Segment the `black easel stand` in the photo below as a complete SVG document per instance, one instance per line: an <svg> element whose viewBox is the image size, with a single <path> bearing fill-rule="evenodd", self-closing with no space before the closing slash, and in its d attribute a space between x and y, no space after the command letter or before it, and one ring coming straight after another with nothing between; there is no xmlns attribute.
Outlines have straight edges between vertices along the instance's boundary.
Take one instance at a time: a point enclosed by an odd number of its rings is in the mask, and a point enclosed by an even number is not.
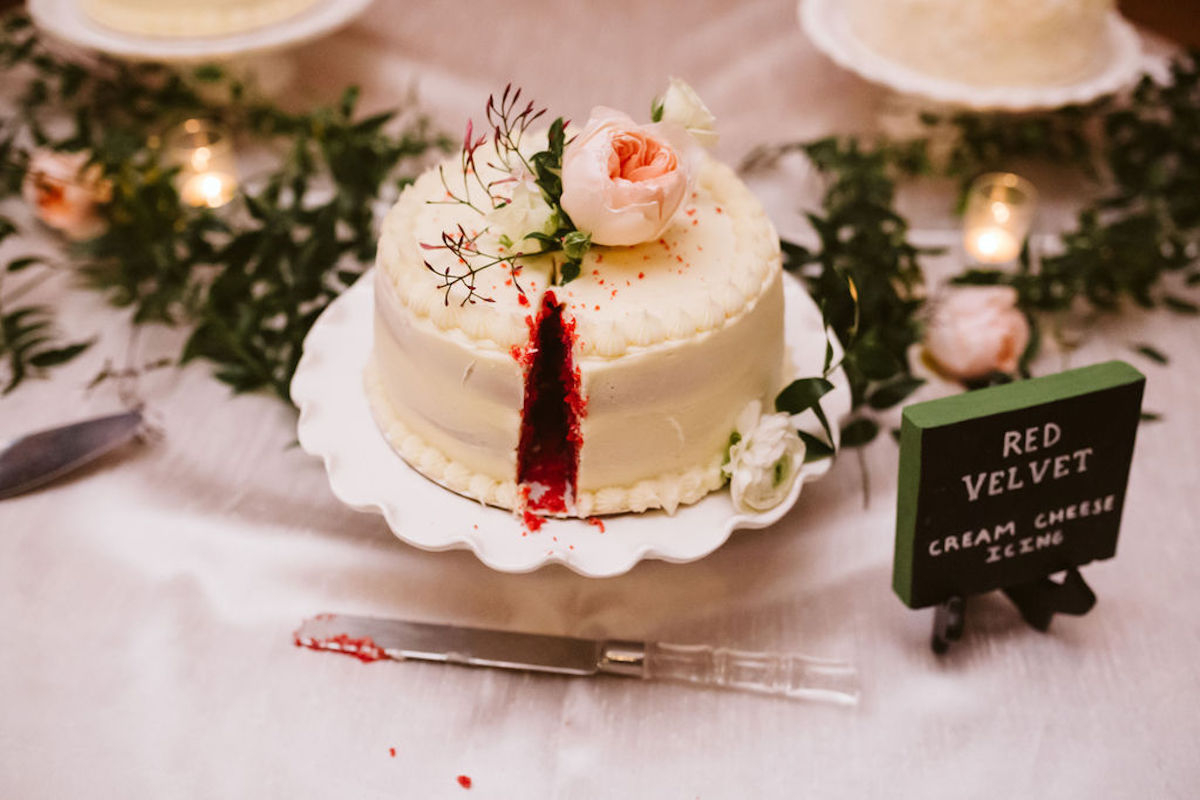
<svg viewBox="0 0 1200 800"><path fill-rule="evenodd" d="M1095 605L1096 597L1076 567L1067 571L1062 583L1056 582L1048 577L1003 589L1004 593L1017 607L1026 623L1040 631L1046 632L1055 613L1082 615L1088 612Z"/></svg>
<svg viewBox="0 0 1200 800"><path fill-rule="evenodd" d="M1047 631L1054 615L1060 613L1075 615L1084 615L1095 605L1096 597L1076 567L1066 570L1065 579L1060 583L1046 577L1002 589L1019 610L1024 621L1032 627L1043 632ZM965 621L965 597L953 596L935 608L931 646L935 653L941 654L947 651L951 643L961 638Z"/></svg>
<svg viewBox="0 0 1200 800"><path fill-rule="evenodd" d="M951 642L961 638L965 622L965 597L956 595L936 607L935 612L931 646L934 652L940 655L948 650Z"/></svg>

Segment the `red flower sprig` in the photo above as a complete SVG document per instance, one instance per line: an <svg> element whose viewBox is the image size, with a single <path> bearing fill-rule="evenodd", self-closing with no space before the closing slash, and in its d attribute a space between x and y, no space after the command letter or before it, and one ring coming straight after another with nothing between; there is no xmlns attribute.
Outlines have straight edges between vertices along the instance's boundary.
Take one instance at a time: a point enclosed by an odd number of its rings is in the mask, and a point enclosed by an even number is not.
<svg viewBox="0 0 1200 800"><path fill-rule="evenodd" d="M462 287L466 292L459 306L478 302L494 302L494 298L480 294L477 290L477 277L480 272L498 264L508 264L513 284L521 296L525 297L525 291L518 281L522 267L513 261L527 255L533 256L542 255L542 251L526 254L519 251L508 255L494 254L481 251L478 246L478 242L484 231L469 233L460 223L454 232L442 232L440 244L420 243L424 250L445 250L455 256L457 263L463 268L461 272L453 272L451 265L438 270L427 260L423 262L427 269L443 279L437 288L444 290L444 304L448 306L451 293L455 287Z"/></svg>
<svg viewBox="0 0 1200 800"><path fill-rule="evenodd" d="M444 166L439 166L439 174L447 199L427 202L434 204L453 204L467 206L482 216L508 205L512 199L498 190L527 176L538 186L547 203L557 212L558 228L551 235L541 231L530 231L522 240L531 239L539 243L541 249L528 253L518 251L511 254L485 253L478 250L478 241L488 227L469 235L461 224L455 232L443 232L440 244L420 244L426 250L447 250L456 257L460 270L452 266L437 268L425 260L425 267L443 279L437 287L445 292L444 303L449 306L450 295L457 287L466 290L460 305L494 301L477 291L477 277L480 271L507 262L523 302L524 291L515 280L519 270L516 259L563 252L565 261L552 265L551 283L568 282L579 274L580 262L590 243L590 237L574 229L560 205L561 183L559 175L565 143L565 121L560 117L549 127L548 148L527 158L519 149L523 138L533 124L545 115L546 108L537 109L531 100L521 104L521 89L514 90L510 82L498 98L491 93L485 107L485 116L492 135L476 134L473 122L468 120L460 154L461 190L447 178ZM502 177L487 182L479 173L480 151L490 140L496 159L485 162L487 168L501 173ZM472 195L472 186L482 191L487 200L477 203ZM501 236L504 247L512 247L511 241Z"/></svg>

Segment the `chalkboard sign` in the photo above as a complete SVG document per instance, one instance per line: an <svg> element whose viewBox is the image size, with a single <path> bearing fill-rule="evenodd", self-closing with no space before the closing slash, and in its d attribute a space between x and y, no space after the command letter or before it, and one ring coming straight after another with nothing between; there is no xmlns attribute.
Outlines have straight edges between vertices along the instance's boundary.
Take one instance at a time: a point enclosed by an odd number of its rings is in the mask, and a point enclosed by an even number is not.
<svg viewBox="0 0 1200 800"><path fill-rule="evenodd" d="M1023 583L1115 554L1118 533L1145 382L1143 374L1124 362L1114 361L1048 376L970 392L905 407L902 421L899 489L893 587L901 599L913 609L937 604L957 595L965 596Z"/></svg>

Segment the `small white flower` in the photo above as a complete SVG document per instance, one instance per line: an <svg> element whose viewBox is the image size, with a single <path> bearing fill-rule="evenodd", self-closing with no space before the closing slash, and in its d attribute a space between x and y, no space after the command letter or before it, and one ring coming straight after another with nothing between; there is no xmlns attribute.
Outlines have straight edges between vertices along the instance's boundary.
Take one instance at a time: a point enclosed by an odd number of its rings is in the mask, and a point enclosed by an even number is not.
<svg viewBox="0 0 1200 800"><path fill-rule="evenodd" d="M661 121L678 124L683 127L702 145L707 148L715 147L720 137L715 131L715 118L696 93L687 83L677 78L671 78L668 88L661 101L662 113Z"/></svg>
<svg viewBox="0 0 1200 800"><path fill-rule="evenodd" d="M798 475L805 456L806 449L787 413L762 414L760 401L751 401L738 416L735 436L729 452L729 460L722 469L730 479L731 494L736 507L745 511L758 512L769 510L779 504L788 494Z"/></svg>
<svg viewBox="0 0 1200 800"><path fill-rule="evenodd" d="M510 202L488 214L488 224L494 234L506 236L520 247L521 240L532 233L553 234L559 225L554 210L545 200L540 189L531 176L519 176L513 186Z"/></svg>

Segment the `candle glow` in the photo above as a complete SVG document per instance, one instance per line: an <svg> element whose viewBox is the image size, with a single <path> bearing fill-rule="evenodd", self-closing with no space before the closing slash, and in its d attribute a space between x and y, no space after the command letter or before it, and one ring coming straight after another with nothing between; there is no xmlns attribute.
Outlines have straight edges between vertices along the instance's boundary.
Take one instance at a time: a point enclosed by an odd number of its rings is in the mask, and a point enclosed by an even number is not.
<svg viewBox="0 0 1200 800"><path fill-rule="evenodd" d="M236 193L238 185L237 171L229 135L214 122L190 118L171 133L167 145L167 159L179 167L177 186L181 199L186 205L203 208L219 208L232 200Z"/></svg>
<svg viewBox="0 0 1200 800"><path fill-rule="evenodd" d="M1028 181L1012 173L991 173L978 177L968 190L967 206L964 218L964 246L968 253L979 262L993 264L1010 262L1019 257L1031 224L1036 201L1036 190Z"/></svg>

